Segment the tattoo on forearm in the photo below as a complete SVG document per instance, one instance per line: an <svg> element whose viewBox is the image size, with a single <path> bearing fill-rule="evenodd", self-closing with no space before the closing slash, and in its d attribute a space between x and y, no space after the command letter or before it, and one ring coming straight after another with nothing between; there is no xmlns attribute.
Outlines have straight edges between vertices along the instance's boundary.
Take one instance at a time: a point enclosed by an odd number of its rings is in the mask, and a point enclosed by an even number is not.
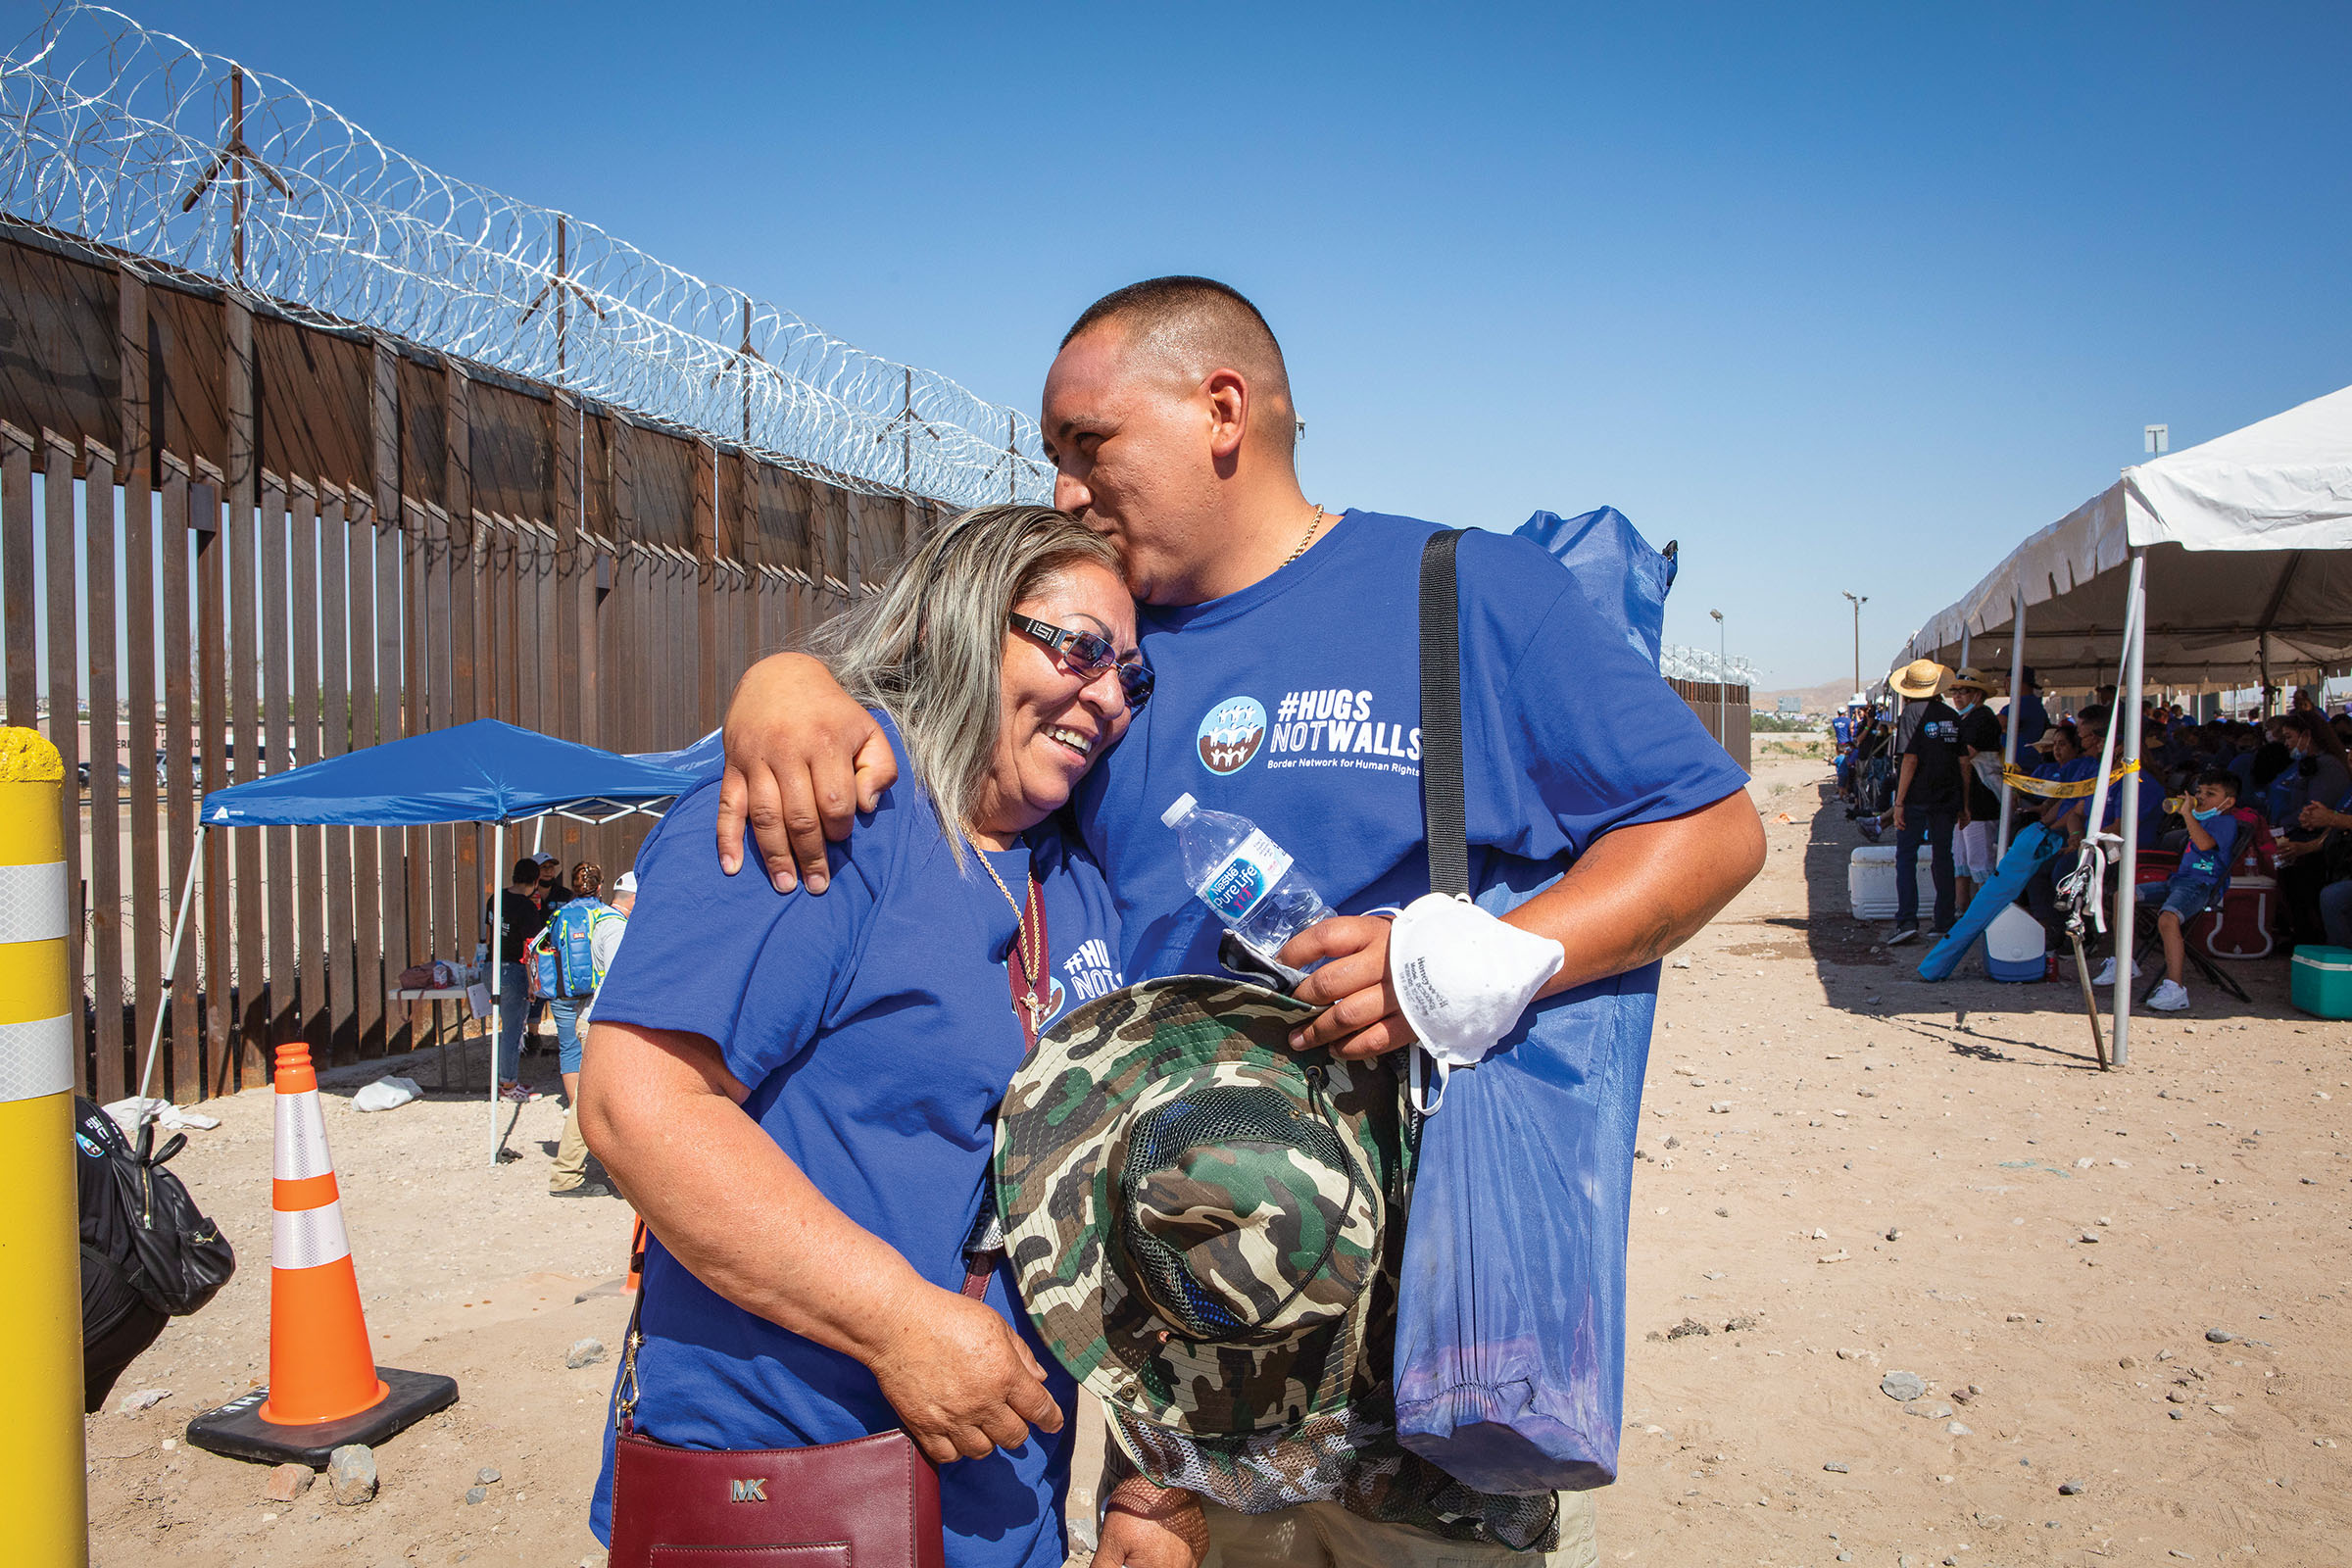
<svg viewBox="0 0 2352 1568"><path fill-rule="evenodd" d="M1674 930L1672 921L1661 916L1639 945L1634 967L1661 958L1674 945Z"/></svg>

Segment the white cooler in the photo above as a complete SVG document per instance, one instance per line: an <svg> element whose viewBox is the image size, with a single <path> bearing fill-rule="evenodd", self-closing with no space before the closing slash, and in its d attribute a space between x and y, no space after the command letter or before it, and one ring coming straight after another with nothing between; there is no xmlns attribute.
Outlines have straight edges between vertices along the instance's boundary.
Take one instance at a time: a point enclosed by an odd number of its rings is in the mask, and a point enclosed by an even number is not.
<svg viewBox="0 0 2352 1568"><path fill-rule="evenodd" d="M1896 850L1892 844L1857 847L1850 856L1848 878L1849 906L1853 918L1865 921L1888 921L1897 913ZM1923 921L1933 914L1935 897L1929 846L1919 846L1913 874L1919 894L1918 912Z"/></svg>
<svg viewBox="0 0 2352 1568"><path fill-rule="evenodd" d="M2011 903L1992 919L1984 936L1985 970L1990 979L2007 982L2039 982L2046 976L2045 934L2039 922L2026 909Z"/></svg>

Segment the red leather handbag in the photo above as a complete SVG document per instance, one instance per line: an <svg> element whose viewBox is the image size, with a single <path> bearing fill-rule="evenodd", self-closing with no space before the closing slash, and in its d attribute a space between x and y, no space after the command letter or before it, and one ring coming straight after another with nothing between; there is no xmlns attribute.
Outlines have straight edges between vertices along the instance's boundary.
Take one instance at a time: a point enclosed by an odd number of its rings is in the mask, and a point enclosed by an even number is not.
<svg viewBox="0 0 2352 1568"><path fill-rule="evenodd" d="M624 1420L615 1437L611 1568L945 1568L937 1474L906 1434L898 1430L829 1445L795 1448L695 1450L666 1446L632 1432Z"/></svg>
<svg viewBox="0 0 2352 1568"><path fill-rule="evenodd" d="M690 1449L664 1445L634 1431L643 1286L625 1339L618 1383L609 1568L945 1568L938 1473L902 1429L827 1445L772 1449ZM999 1253L983 1252L971 1258L963 1294L980 1299Z"/></svg>
<svg viewBox="0 0 2352 1568"><path fill-rule="evenodd" d="M624 1341L616 1402L610 1568L945 1568L937 1471L902 1429L832 1444L781 1449L686 1449L659 1443L634 1431L643 1285ZM1029 1049L1034 1049L1049 974L1029 975L1022 945L1034 929L1030 952L1046 953L1045 911L1032 875L1028 909L1014 906L1023 927L1007 966L1012 1000ZM965 1247L966 1277L960 1294L978 1301L1003 1255L1004 1237L992 1203L986 1205Z"/></svg>

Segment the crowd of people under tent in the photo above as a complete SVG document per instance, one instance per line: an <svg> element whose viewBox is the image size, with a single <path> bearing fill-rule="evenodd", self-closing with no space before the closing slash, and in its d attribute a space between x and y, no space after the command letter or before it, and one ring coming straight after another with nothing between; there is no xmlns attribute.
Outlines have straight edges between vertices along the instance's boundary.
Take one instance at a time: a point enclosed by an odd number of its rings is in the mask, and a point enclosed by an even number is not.
<svg viewBox="0 0 2352 1568"><path fill-rule="evenodd" d="M2352 703L2329 714L2316 687L2293 690L2275 713L2269 700L2238 716L2196 717L2181 703L2150 698L2142 707L2138 835L2145 903L2174 909L2176 930L2215 907L2232 876L2259 872L2278 883L2277 950L2311 945L2352 949ZM1893 830L1899 865L1927 847L1936 901L1924 933L1911 895L1886 939L1889 947L1941 937L1995 869L2010 703L1993 706L1998 684L1973 668L1950 671L1923 661L1896 675L1891 711L1860 694L1831 720L1838 789L1848 816L1871 843ZM2017 770L2027 778L2070 785L2095 780L2114 711L2116 687L2100 686L2076 708L2051 710L2030 667L2017 697ZM2057 890L2083 839L2091 802L2082 796L2040 797L2013 790L2011 831L2036 821L2066 842L2061 853L2034 875L2020 901L2042 923L2050 976L2069 948ZM2182 1011L2190 1003L2176 958L2147 999L2156 1010ZM2122 818L2123 791L2111 783L2102 825L2114 832ZM2112 984L2116 959L2109 956L2093 982Z"/></svg>

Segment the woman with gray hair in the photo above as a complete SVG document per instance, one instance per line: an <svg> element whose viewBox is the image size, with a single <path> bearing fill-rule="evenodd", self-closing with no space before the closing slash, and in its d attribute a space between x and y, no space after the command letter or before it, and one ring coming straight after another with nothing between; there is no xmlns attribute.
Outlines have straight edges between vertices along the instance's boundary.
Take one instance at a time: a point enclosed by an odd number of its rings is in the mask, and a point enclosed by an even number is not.
<svg viewBox="0 0 2352 1568"><path fill-rule="evenodd" d="M687 1449L781 1448L832 1444L903 1427L939 1470L947 1562L980 1568L1058 1568L1073 1385L1036 1341L1000 1256L965 1251L988 1218L984 1200L997 1104L1037 1034L1070 1004L1118 987L1116 915L1103 878L1057 814L1081 776L1120 736L1151 689L1117 558L1104 541L1059 511L1001 506L964 514L915 552L881 597L821 638L819 652L888 731L903 779L832 858L825 897L723 874L709 852L718 805L715 783L683 798L638 854L639 902L598 1002L581 1076L580 1124L589 1144L651 1228L639 1314L618 1391L634 1434ZM590 1523L610 1543L616 1525L611 1434ZM617 1504L622 1523L651 1500L630 1492Z"/></svg>

